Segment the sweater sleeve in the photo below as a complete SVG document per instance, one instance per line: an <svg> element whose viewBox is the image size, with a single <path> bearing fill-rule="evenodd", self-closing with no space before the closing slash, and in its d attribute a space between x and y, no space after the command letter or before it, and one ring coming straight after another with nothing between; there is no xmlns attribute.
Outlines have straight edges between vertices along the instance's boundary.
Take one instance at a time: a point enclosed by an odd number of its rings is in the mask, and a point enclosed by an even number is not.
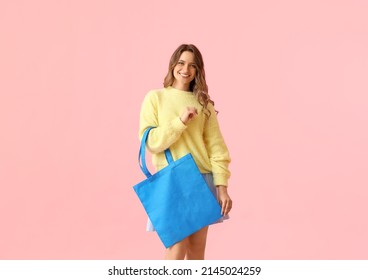
<svg viewBox="0 0 368 280"><path fill-rule="evenodd" d="M154 91L150 91L145 97L142 104L140 114L140 119L139 138L141 141L144 131L149 127L156 127L150 131L146 144L148 149L153 153L159 153L170 147L174 143L178 140L182 133L186 129L186 125L183 124L179 116L175 118L164 123L160 123L158 117L159 113L158 106L158 99L157 95L158 93Z"/></svg>
<svg viewBox="0 0 368 280"><path fill-rule="evenodd" d="M228 186L228 180L231 174L228 168L229 164L231 160L228 149L223 138L219 125L215 111L213 105L209 103L208 108L211 113L210 117L206 121L204 132L204 140L211 164L214 181L215 186L221 185Z"/></svg>

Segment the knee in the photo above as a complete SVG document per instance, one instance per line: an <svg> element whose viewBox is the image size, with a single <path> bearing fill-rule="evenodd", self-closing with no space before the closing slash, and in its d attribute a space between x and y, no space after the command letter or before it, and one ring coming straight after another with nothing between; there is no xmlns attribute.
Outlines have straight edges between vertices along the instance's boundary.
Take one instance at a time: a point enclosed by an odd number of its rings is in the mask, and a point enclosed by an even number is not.
<svg viewBox="0 0 368 280"><path fill-rule="evenodd" d="M204 250L206 246L206 241L204 240L188 240L187 249L188 251L193 252L200 252L204 251Z"/></svg>
<svg viewBox="0 0 368 280"><path fill-rule="evenodd" d="M185 256L187 252L188 246L188 241L189 240L185 239L181 241L166 249L166 254L165 259L175 259L177 260L184 259Z"/></svg>
<svg viewBox="0 0 368 280"><path fill-rule="evenodd" d="M187 257L190 259L203 259L204 257L205 250L206 246L207 233L208 227L207 227L195 233L188 238L187 249Z"/></svg>

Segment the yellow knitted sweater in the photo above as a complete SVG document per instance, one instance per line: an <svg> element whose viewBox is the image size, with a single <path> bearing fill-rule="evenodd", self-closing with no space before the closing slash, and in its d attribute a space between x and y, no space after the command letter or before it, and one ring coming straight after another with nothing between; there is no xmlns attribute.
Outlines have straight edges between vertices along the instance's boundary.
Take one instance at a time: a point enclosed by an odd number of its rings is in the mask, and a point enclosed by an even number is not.
<svg viewBox="0 0 368 280"><path fill-rule="evenodd" d="M174 160L180 158L188 153L191 153L201 173L213 173L214 183L216 186L221 185L228 186L228 180L230 173L228 166L230 162L230 158L228 150L221 133L218 122L215 110L212 104L208 104L207 108L210 110L211 114L208 119L204 113L203 109L192 92L179 90L172 87L149 91L145 97L141 107L140 118L139 139L141 139L146 128L151 126L156 127L150 131L147 141L147 147L152 153L152 161L157 171L168 165L163 151L169 147ZM181 122L180 117L186 107L197 107L198 114L186 125Z"/></svg>

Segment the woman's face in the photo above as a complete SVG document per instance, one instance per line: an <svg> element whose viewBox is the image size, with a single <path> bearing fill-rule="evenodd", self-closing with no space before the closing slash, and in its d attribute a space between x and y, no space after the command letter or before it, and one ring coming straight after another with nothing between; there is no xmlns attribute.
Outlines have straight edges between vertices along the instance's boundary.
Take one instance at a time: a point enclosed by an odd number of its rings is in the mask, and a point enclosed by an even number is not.
<svg viewBox="0 0 368 280"><path fill-rule="evenodd" d="M194 61L194 55L192 52L188 51L184 51L181 55L176 65L173 70L173 73L175 80L172 86L175 88L188 91L190 86L190 82L195 78L197 67Z"/></svg>

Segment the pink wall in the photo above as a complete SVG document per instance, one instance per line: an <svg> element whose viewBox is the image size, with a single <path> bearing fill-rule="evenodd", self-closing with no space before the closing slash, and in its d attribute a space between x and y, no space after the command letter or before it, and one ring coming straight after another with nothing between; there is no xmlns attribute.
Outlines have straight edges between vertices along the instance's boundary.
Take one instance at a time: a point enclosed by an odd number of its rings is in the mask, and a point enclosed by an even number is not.
<svg viewBox="0 0 368 280"><path fill-rule="evenodd" d="M138 120L141 101L148 90L161 87L171 53L182 42L196 43L204 55L210 93L220 111L219 119L232 156L230 189L234 204L230 222L210 228L207 253L208 259L368 259L368 224L367 220L368 182L368 83L368 2L355 0L337 1L225 1L204 1L190 0L182 2L163 1L77 1L0 1L0 259L160 259L163 255L163 247L155 234L145 232L146 216L132 189L133 185L144 178L138 167Z"/></svg>

